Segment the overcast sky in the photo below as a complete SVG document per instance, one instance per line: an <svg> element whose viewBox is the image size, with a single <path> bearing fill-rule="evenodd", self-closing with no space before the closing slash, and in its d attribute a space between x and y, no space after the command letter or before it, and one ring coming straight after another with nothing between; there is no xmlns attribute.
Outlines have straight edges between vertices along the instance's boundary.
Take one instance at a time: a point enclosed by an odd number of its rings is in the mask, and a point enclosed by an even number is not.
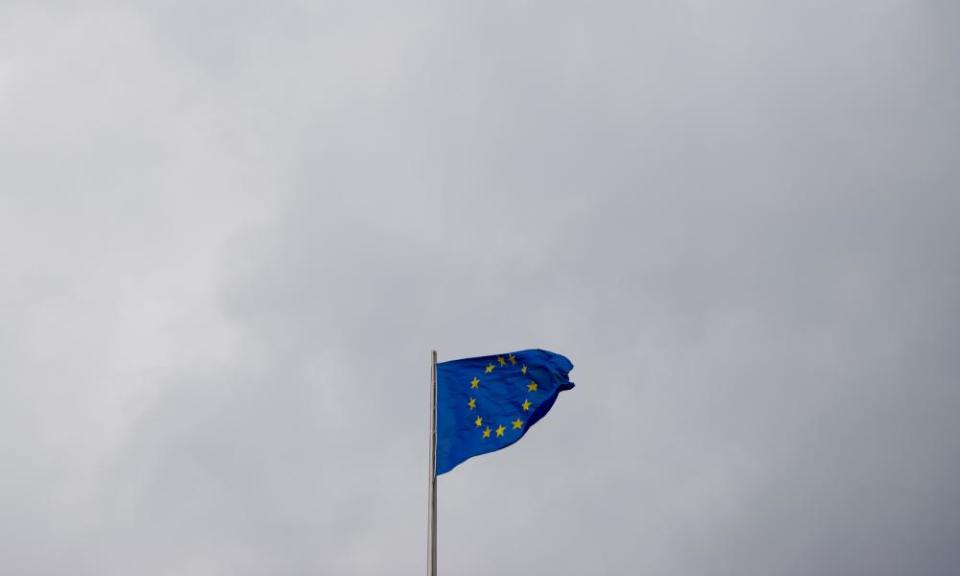
<svg viewBox="0 0 960 576"><path fill-rule="evenodd" d="M541 346L572 358L576 385L522 441L504 451L471 460L439 479L440 573L463 575L953 575L960 563L960 8L953 0L548 2L5 2L0 3L0 572L12 575L368 575L425 573L429 350L444 360Z"/></svg>

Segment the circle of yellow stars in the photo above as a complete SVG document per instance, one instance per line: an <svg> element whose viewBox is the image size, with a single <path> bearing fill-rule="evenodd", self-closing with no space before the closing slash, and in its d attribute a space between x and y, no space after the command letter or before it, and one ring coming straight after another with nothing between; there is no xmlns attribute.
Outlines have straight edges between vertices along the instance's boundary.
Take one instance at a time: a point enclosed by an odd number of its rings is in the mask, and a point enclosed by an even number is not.
<svg viewBox="0 0 960 576"><path fill-rule="evenodd" d="M493 433L498 438L503 437L507 429L505 425L499 423L494 430L488 425L484 426L484 418L478 414L473 422L475 428L479 430L483 439L489 439ZM484 374L492 374L496 368L505 368L508 362L513 366L517 365L517 360L513 354L508 354L506 358L502 356L497 356L496 363L490 362L484 367ZM469 410L473 411L477 409L477 398L470 396L467 403ZM527 385L528 394L538 392L538 386L536 382L531 380ZM524 422L519 417L510 423L514 430L522 429ZM469 384L471 389L479 389L481 381L475 375ZM524 412L528 412L533 404L527 397L521 405ZM525 376L527 372L526 364L521 364L520 373Z"/></svg>

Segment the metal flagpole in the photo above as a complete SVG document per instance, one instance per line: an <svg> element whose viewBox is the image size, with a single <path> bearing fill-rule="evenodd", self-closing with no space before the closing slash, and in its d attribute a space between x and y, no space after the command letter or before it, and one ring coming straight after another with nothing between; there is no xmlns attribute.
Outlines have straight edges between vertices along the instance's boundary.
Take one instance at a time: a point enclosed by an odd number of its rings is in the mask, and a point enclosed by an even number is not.
<svg viewBox="0 0 960 576"><path fill-rule="evenodd" d="M433 349L432 359L430 405L430 432L429 465L428 512L428 576L436 576L437 552L437 508L436 475L436 408L437 386L437 352Z"/></svg>

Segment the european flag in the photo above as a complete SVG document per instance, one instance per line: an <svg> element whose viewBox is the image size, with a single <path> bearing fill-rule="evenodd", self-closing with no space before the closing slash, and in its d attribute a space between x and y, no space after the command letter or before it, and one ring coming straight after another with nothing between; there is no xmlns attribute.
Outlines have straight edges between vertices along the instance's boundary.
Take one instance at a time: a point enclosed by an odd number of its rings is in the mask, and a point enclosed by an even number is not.
<svg viewBox="0 0 960 576"><path fill-rule="evenodd" d="M437 429L436 474L443 474L471 457L505 448L517 441L540 419L550 410L560 392L574 388L567 375L574 365L564 356L540 349L530 349L506 354L455 360L437 364Z"/></svg>

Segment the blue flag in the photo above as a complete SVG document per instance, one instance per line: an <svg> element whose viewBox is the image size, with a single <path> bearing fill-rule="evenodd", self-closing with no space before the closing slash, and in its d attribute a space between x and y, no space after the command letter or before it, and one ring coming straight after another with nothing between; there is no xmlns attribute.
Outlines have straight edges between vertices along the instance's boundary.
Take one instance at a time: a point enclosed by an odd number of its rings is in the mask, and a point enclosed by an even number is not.
<svg viewBox="0 0 960 576"><path fill-rule="evenodd" d="M533 349L498 355L455 360L437 364L437 431L436 474L444 474L471 457L505 448L520 439L526 431L549 411L560 392L574 387L567 377L573 365L566 357L539 349Z"/></svg>

